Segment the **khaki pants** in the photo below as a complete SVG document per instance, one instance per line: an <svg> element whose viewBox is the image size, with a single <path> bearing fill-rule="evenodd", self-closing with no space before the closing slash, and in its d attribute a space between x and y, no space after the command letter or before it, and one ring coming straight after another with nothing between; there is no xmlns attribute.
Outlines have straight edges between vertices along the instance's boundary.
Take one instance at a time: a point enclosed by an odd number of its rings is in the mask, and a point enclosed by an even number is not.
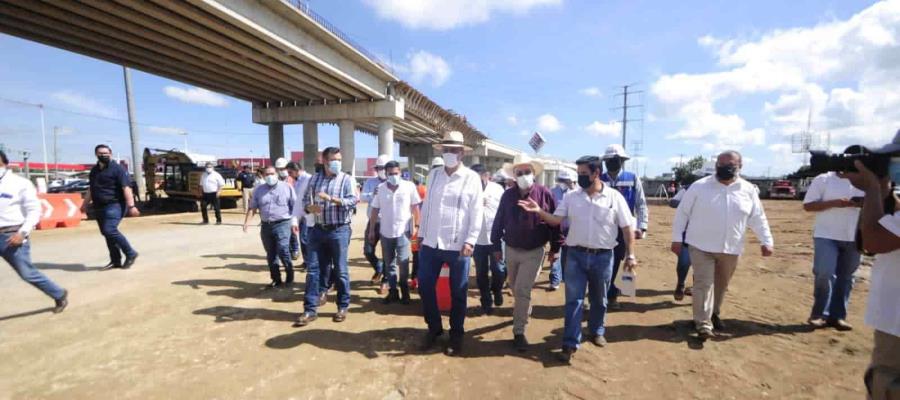
<svg viewBox="0 0 900 400"><path fill-rule="evenodd" d="M242 191L242 197L243 207L245 214L248 209L251 196L252 192L253 189L249 188L243 188Z"/></svg>
<svg viewBox="0 0 900 400"><path fill-rule="evenodd" d="M739 256L721 253L711 253L703 251L691 246L689 250L694 271L693 302L693 316L697 329L707 328L713 329L711 319L713 314L718 315L730 281L738 264Z"/></svg>
<svg viewBox="0 0 900 400"><path fill-rule="evenodd" d="M520 335L524 334L532 310L531 303L531 292L543 264L544 248L540 247L530 250L518 249L507 245L505 257L509 285L512 289L514 296L513 325L513 335Z"/></svg>
<svg viewBox="0 0 900 400"><path fill-rule="evenodd" d="M874 334L874 345L871 364L866 372L865 379L869 399L876 400L900 400L900 337L876 330Z"/></svg>

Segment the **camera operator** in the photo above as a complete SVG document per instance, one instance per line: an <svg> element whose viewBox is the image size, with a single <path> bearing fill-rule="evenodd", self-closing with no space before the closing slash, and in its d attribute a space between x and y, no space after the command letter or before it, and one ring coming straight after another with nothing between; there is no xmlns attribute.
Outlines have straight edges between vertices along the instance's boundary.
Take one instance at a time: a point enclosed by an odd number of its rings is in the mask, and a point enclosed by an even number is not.
<svg viewBox="0 0 900 400"><path fill-rule="evenodd" d="M891 183L897 184L900 180L900 160L892 160L884 177L880 178L859 160L854 161L854 166L860 172L846 173L840 175L849 179L854 186L865 192L859 225L861 230L862 244L865 251L876 254L875 262L871 275L870 297L864 321L875 329L872 361L864 376L870 400L900 399L900 305L900 222L900 213L894 208L897 198L892 191ZM892 143L872 153L887 154L900 156L900 130Z"/></svg>

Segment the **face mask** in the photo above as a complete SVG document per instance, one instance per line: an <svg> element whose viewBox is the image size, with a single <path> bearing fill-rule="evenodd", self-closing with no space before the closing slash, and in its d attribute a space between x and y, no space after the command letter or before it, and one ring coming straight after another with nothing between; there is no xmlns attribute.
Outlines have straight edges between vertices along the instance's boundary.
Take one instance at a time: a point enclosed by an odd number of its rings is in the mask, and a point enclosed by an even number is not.
<svg viewBox="0 0 900 400"><path fill-rule="evenodd" d="M288 172L285 170L280 170L282 171L278 171L278 176L283 179L284 177L285 179L288 175Z"/></svg>
<svg viewBox="0 0 900 400"><path fill-rule="evenodd" d="M593 180L592 180L590 175L578 175L578 184L581 188L586 189L590 187L593 183Z"/></svg>
<svg viewBox="0 0 900 400"><path fill-rule="evenodd" d="M900 184L900 158L892 158L889 167L888 171L891 181L895 184Z"/></svg>
<svg viewBox="0 0 900 400"><path fill-rule="evenodd" d="M385 171L384 170L380 170L378 171L377 172L377 177L382 180L388 179L386 177Z"/></svg>
<svg viewBox="0 0 900 400"><path fill-rule="evenodd" d="M445 167L450 168L454 168L458 165L459 161L458 159L458 155L454 153L443 153L442 158L445 164Z"/></svg>
<svg viewBox="0 0 900 400"><path fill-rule="evenodd" d="M717 164L716 169L716 176L718 179L728 181L734 178L737 174L737 167L733 165L718 166Z"/></svg>
<svg viewBox="0 0 900 400"><path fill-rule="evenodd" d="M277 184L279 180L277 176L273 175L266 175L265 178L265 183L270 186L273 186Z"/></svg>
<svg viewBox="0 0 900 400"><path fill-rule="evenodd" d="M616 158L611 158L613 159L608 159L604 161L606 167L609 172L613 172L614 173L620 170L622 166L622 163L620 159Z"/></svg>
<svg viewBox="0 0 900 400"><path fill-rule="evenodd" d="M401 181L401 179L400 175L390 175L386 177L388 183L394 186L398 186Z"/></svg>
<svg viewBox="0 0 900 400"><path fill-rule="evenodd" d="M340 160L331 160L333 161L329 161L328 166L329 171L333 174L337 174L340 172L341 162Z"/></svg>
<svg viewBox="0 0 900 400"><path fill-rule="evenodd" d="M532 174L530 175L525 175L519 176L516 178L516 182L520 189L530 189L532 186L534 182L534 175Z"/></svg>
<svg viewBox="0 0 900 400"><path fill-rule="evenodd" d="M207 173L212 173L214 170L215 169L211 167L207 167L206 170Z"/></svg>
<svg viewBox="0 0 900 400"><path fill-rule="evenodd" d="M569 185L567 183L563 182L558 182L557 185L558 188L564 191L565 191L569 189Z"/></svg>
<svg viewBox="0 0 900 400"><path fill-rule="evenodd" d="M111 158L109 155L101 155L96 157L101 164L107 164L110 162Z"/></svg>

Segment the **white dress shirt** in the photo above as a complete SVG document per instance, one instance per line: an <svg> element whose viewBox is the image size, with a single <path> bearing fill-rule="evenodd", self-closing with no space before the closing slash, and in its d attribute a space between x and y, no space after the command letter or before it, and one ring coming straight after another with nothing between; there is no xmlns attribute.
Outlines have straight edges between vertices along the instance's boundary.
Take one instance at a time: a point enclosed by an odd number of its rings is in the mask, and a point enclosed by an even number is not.
<svg viewBox="0 0 900 400"><path fill-rule="evenodd" d="M900 336L900 297L900 249L888 253L876 255L875 261L871 271L869 298L865 318L865 322L876 330L896 336ZM900 236L900 212L890 215L885 215L879 220L879 224L896 236Z"/></svg>
<svg viewBox="0 0 900 400"><path fill-rule="evenodd" d="M856 207L833 208L817 213L813 235L814 238L819 238L850 242L855 241L860 209ZM853 187L849 180L839 177L835 172L828 172L818 176L812 181L804 198L804 204L816 202L865 196L863 192Z"/></svg>
<svg viewBox="0 0 900 400"><path fill-rule="evenodd" d="M40 220L41 212L41 204L34 186L30 181L8 170L0 179L0 227L8 227L21 225L18 231L27 237Z"/></svg>
<svg viewBox="0 0 900 400"><path fill-rule="evenodd" d="M480 176L475 172L462 165L453 174L448 176L445 168L435 168L429 174L428 179L429 185L422 210L422 218L419 231L425 245L439 250L460 251L464 244L475 246L483 224L484 203Z"/></svg>
<svg viewBox="0 0 900 400"><path fill-rule="evenodd" d="M601 191L590 196L580 187L565 193L562 201L555 210L554 215L566 218L569 227L566 242L566 246L579 246L594 249L612 249L616 247L619 228L634 226L636 221L625 199L616 189L604 184Z"/></svg>
<svg viewBox="0 0 900 400"><path fill-rule="evenodd" d="M489 182L484 188L483 196L484 212L484 221L479 235L476 244L481 245L492 245L490 238L491 232L500 201L505 189L497 183Z"/></svg>
<svg viewBox="0 0 900 400"><path fill-rule="evenodd" d="M295 193L298 200L298 204L302 204L303 198L306 194L311 175L302 170L296 180L295 178L294 187ZM293 218L294 216L299 223L305 221L306 226L313 226L315 222L314 215L307 215L303 206L294 207L293 212Z"/></svg>
<svg viewBox="0 0 900 400"><path fill-rule="evenodd" d="M373 210L373 216L377 215L380 223L380 234L385 237L390 238L397 238L403 235L407 232L412 215L411 207L421 203L416 187L413 183L402 179L395 191L390 189L387 182L382 183L377 187L377 192L372 199L370 206Z"/></svg>
<svg viewBox="0 0 900 400"><path fill-rule="evenodd" d="M204 193L218 193L225 184L223 177L218 172L214 171L212 172L204 172L201 178L200 184Z"/></svg>
<svg viewBox="0 0 900 400"><path fill-rule="evenodd" d="M682 235L686 231L685 242L700 250L711 253L722 253L740 256L743 250L745 233L748 226L752 229L763 245L774 247L774 241L756 187L742 178L727 186L721 183L713 176L707 176L693 183L685 193L677 209L672 228L672 242L683 242Z"/></svg>

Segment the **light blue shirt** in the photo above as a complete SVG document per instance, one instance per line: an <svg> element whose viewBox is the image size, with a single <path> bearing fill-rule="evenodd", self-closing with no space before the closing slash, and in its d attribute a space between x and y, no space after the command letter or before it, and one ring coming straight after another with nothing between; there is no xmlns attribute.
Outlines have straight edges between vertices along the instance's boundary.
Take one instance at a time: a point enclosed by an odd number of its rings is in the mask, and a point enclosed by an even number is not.
<svg viewBox="0 0 900 400"><path fill-rule="evenodd" d="M250 203L250 209L258 209L261 218L263 222L274 222L292 218L296 200L296 196L293 188L285 182L279 181L276 185L272 186L265 184L260 185L253 188L253 194Z"/></svg>

